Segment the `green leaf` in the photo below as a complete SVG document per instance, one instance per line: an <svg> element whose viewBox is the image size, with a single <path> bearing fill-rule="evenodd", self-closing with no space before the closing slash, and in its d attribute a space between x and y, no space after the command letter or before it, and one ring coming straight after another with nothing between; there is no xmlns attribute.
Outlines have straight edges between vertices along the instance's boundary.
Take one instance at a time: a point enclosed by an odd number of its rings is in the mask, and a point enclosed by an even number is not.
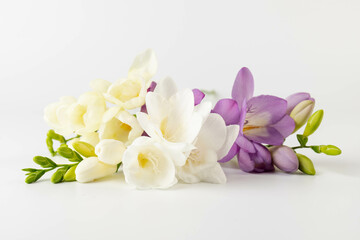
<svg viewBox="0 0 360 240"><path fill-rule="evenodd" d="M45 174L45 170L41 170L39 171L33 172L28 175L25 180L26 183L28 184L33 183L37 181L39 179Z"/></svg>
<svg viewBox="0 0 360 240"><path fill-rule="evenodd" d="M319 153L321 153L320 148L320 146L311 146L311 148L314 152Z"/></svg>
<svg viewBox="0 0 360 240"><path fill-rule="evenodd" d="M306 174L311 175L315 175L316 173L313 163L307 156L297 153L295 154L297 155L299 162L299 170Z"/></svg>
<svg viewBox="0 0 360 240"><path fill-rule="evenodd" d="M307 137L300 134L295 135L297 136L298 141L302 147L306 146L307 141L308 143L308 139Z"/></svg>
<svg viewBox="0 0 360 240"><path fill-rule="evenodd" d="M64 167L60 168L53 174L51 178L51 182L56 183L58 183L62 181L64 176L64 175L68 169L68 167Z"/></svg>
<svg viewBox="0 0 360 240"><path fill-rule="evenodd" d="M58 165L50 159L46 157L39 156L35 156L33 159L34 162L39 165L43 167L44 168L50 168L55 167Z"/></svg>
<svg viewBox="0 0 360 240"><path fill-rule="evenodd" d="M82 141L77 141L72 144L73 147L78 153L87 158L90 157L94 157L96 156L95 152L95 148L90 144Z"/></svg>
<svg viewBox="0 0 360 240"><path fill-rule="evenodd" d="M320 125L322 121L324 112L323 110L318 110L308 119L306 127L305 127L303 135L305 136L309 136L315 132Z"/></svg>
<svg viewBox="0 0 360 240"><path fill-rule="evenodd" d="M34 172L38 171L38 169L30 168L26 168L22 169L22 171L31 172L29 173Z"/></svg>

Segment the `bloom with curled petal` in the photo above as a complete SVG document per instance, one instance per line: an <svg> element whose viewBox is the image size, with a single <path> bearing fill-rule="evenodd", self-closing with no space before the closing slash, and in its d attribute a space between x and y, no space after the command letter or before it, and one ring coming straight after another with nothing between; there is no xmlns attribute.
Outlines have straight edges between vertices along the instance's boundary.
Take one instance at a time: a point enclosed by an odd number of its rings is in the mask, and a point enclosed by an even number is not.
<svg viewBox="0 0 360 240"><path fill-rule="evenodd" d="M176 172L174 161L171 157L172 154L169 152L166 146L148 137L139 137L126 150L123 157L123 170L126 182L140 189L159 188L167 188L172 186L177 183Z"/></svg>
<svg viewBox="0 0 360 240"><path fill-rule="evenodd" d="M68 135L72 133L73 133L73 129L70 128L68 114L68 110L70 106L76 102L76 98L69 96L64 96L66 97L61 97L59 102L53 103L48 105L44 110L44 118L47 124L52 128L58 133L64 135Z"/></svg>
<svg viewBox="0 0 360 240"><path fill-rule="evenodd" d="M145 96L150 85L150 80L155 74L157 70L157 62L155 54L150 48L136 57L129 70L127 77L119 80L111 84L111 83L105 80L98 79L91 82L90 86L94 89L104 94L105 98L110 102L119 106L126 109L132 109L140 107L144 104L145 100Z"/></svg>
<svg viewBox="0 0 360 240"><path fill-rule="evenodd" d="M105 100L103 96L97 92L89 92L82 94L79 98L75 103L71 104L67 110L67 115L69 123L70 128L77 134L82 135L88 133L93 132L98 130L102 121L102 117L106 110L106 104Z"/></svg>
<svg viewBox="0 0 360 240"><path fill-rule="evenodd" d="M211 104L207 102L203 102L194 107L194 93L189 89L178 91L176 86L172 79L166 78L159 82L154 92L149 92L146 96L146 100L147 114L142 112L137 113L137 118L141 126L150 137L166 145L170 149L174 150L174 153L172 157L175 161L175 165L180 166L184 164L192 149L194 148L193 143L199 132L203 123L210 112ZM184 154L179 154L180 152Z"/></svg>
<svg viewBox="0 0 360 240"><path fill-rule="evenodd" d="M125 110L124 110L119 107L112 107L107 110L104 115L99 130L99 137L101 140L106 139L112 139L117 140L123 142L126 146L130 145L133 141L143 133L143 131L137 119L131 114Z"/></svg>
<svg viewBox="0 0 360 240"><path fill-rule="evenodd" d="M261 95L253 98L254 84L253 76L248 68L242 68L238 73L233 86L232 93L232 99L221 99L215 106L212 112L219 113L224 119L227 124L238 124L240 128L239 134L235 144L232 147L227 155L219 162L225 162L230 160L237 155L240 168L247 172L260 172L273 170L270 153L261 143L273 145L281 145L286 137L292 133L295 127L294 121L286 114L287 106L287 101L278 97L267 95Z"/></svg>
<svg viewBox="0 0 360 240"><path fill-rule="evenodd" d="M185 165L177 168L177 177L187 183L196 183L200 181L214 183L226 183L226 177L218 161L226 155L236 139L239 129L239 125L234 125L226 126L224 120L219 114L211 113L204 123L194 143L195 149L192 150L187 160Z"/></svg>

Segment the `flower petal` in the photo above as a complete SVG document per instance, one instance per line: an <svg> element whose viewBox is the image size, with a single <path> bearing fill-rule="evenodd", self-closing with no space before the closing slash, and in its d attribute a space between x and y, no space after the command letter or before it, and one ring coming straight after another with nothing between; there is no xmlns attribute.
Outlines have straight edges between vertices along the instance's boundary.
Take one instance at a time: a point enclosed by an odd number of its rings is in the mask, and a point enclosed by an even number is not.
<svg viewBox="0 0 360 240"><path fill-rule="evenodd" d="M116 165L122 161L122 159L125 149L125 145L121 142L116 140L110 139L104 139L99 142L99 144L97 144L95 148L95 152L101 162L112 165Z"/></svg>
<svg viewBox="0 0 360 240"><path fill-rule="evenodd" d="M271 126L266 126L268 127L259 127L251 129L246 131L245 134L248 139L253 141L255 142L273 145L280 145L284 142L284 137L278 130Z"/></svg>
<svg viewBox="0 0 360 240"><path fill-rule="evenodd" d="M220 99L216 104L213 110L212 111L213 113L217 113L221 115L225 121L226 125L238 124L240 117L240 110L238 105L236 101L232 99Z"/></svg>
<svg viewBox="0 0 360 240"><path fill-rule="evenodd" d="M245 67L244 67L242 68L241 68L236 77L232 90L232 98L237 101L238 104L242 104L243 100L247 100L251 98L253 96L254 88L254 82L253 77L249 69Z"/></svg>
<svg viewBox="0 0 360 240"><path fill-rule="evenodd" d="M176 84L170 77L163 78L165 79L160 80L155 89L154 92L157 93L164 98L167 99L171 97L173 95L178 92Z"/></svg>
<svg viewBox="0 0 360 240"><path fill-rule="evenodd" d="M76 176L76 180L83 183L86 182L90 182L96 179L98 179L112 174L115 173L117 168L116 165L111 165L100 162L97 157L89 157L91 158L86 158L80 162L76 168L75 172Z"/></svg>
<svg viewBox="0 0 360 240"><path fill-rule="evenodd" d="M295 127L295 123L293 119L288 115L285 115L280 121L273 125L274 128L285 138L287 137L294 131Z"/></svg>
<svg viewBox="0 0 360 240"><path fill-rule="evenodd" d="M246 152L251 153L255 153L256 151L253 143L248 139L247 138L247 137L240 134L239 134L236 140L236 144L241 148L245 150Z"/></svg>
<svg viewBox="0 0 360 240"><path fill-rule="evenodd" d="M227 162L233 159L239 151L240 148L239 147L235 142L233 145L226 156L219 160L218 162L225 163L223 162Z"/></svg>
<svg viewBox="0 0 360 240"><path fill-rule="evenodd" d="M192 91L194 95L194 104L195 106L199 104L200 102L201 104L201 102L205 96L205 95L201 90L197 89L193 89Z"/></svg>
<svg viewBox="0 0 360 240"><path fill-rule="evenodd" d="M250 157L249 153L248 153L242 149L241 148L238 154L238 162L240 169L246 172L252 172L254 170L255 166L255 162L250 159Z"/></svg>
<svg viewBox="0 0 360 240"><path fill-rule="evenodd" d="M247 103L247 109L246 120L248 121L247 125L256 126L264 126L274 124L282 119L286 113L287 104L286 100L278 97L267 95L262 95L255 97L251 98Z"/></svg>
<svg viewBox="0 0 360 240"><path fill-rule="evenodd" d="M222 147L217 151L218 159L223 159L230 151L230 150L234 144L235 141L239 133L239 126L237 125L229 125L231 126L227 126L226 129L227 134L226 136L226 140Z"/></svg>
<svg viewBox="0 0 360 240"><path fill-rule="evenodd" d="M141 76L147 81L154 76L156 72L158 67L156 55L152 49L147 49L147 50L143 52L136 56L129 70L129 76L134 76L139 75Z"/></svg>
<svg viewBox="0 0 360 240"><path fill-rule="evenodd" d="M93 90L98 91L102 93L108 92L107 91L111 84L109 81L101 79L96 79L90 82L90 86Z"/></svg>

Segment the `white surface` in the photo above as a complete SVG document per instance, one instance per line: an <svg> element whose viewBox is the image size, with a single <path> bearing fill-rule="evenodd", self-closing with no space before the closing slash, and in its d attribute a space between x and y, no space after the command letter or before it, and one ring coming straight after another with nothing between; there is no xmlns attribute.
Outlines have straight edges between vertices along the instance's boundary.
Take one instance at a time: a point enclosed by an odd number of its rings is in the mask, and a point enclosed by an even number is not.
<svg viewBox="0 0 360 240"><path fill-rule="evenodd" d="M119 2L69 1L4 1L0 3L0 110L1 187L0 208L0 239L104 239L109 238L140 239L358 239L360 232L360 166L358 157L360 66L359 1L308 1L123 1ZM47 128L42 119L42 107L64 95L77 95L88 90L89 80L102 78L112 81L125 75L134 55L150 46L158 53L159 69L156 79L171 75L181 87L218 89L222 96L229 96L234 78L240 66L248 66L254 74L256 94L268 93L284 97L296 91L309 91L317 100L317 107L325 110L324 122L316 134L309 139L311 143L328 143L340 146L344 153L337 158L305 152L314 160L318 175L313 177L297 174L291 175L278 172L274 174L246 174L235 168L226 168L228 183L224 185L199 184L193 185L180 184L167 191L135 191L125 184L121 175L90 184L69 183L53 185L46 178L37 184L25 185L21 168L34 166L31 160L32 156L47 153L44 141Z"/></svg>

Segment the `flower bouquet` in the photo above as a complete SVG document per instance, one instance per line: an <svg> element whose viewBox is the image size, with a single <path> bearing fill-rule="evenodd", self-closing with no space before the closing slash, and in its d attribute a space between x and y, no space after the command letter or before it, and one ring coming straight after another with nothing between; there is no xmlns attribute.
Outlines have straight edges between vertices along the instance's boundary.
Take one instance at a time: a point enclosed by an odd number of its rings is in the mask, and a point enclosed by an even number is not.
<svg viewBox="0 0 360 240"><path fill-rule="evenodd" d="M230 98L220 99L214 106L206 100L204 91L197 89L189 89L179 90L173 80L168 77L156 82L152 80L157 70L157 60L153 50L146 50L135 58L126 77L113 83L99 79L89 83L92 90L83 94L79 98L63 97L57 102L46 107L44 111L44 119L52 129L47 134L46 143L51 156L35 156L33 160L42 168L22 168L26 173L25 183L34 183L46 173L55 170L50 179L54 183L76 181L84 183L93 181L122 171L126 182L140 189L171 187L179 181L186 183L208 182L213 183L226 183L226 177L220 164L237 158L239 168L246 172L265 172L274 171L276 167L285 172L292 173L299 170L305 174L315 175L314 165L308 157L296 152L302 148L310 148L316 153L323 153L329 155L337 155L342 152L338 147L331 145L307 145L309 136L317 130L323 118L323 109L313 113L315 101L308 93L296 93L284 99L268 95L253 96L254 88L254 79L249 69L241 68L236 77ZM283 144L286 138L297 131L306 124L304 132L296 135L299 145L290 147ZM67 159L67 163L60 163L50 157Z"/></svg>

